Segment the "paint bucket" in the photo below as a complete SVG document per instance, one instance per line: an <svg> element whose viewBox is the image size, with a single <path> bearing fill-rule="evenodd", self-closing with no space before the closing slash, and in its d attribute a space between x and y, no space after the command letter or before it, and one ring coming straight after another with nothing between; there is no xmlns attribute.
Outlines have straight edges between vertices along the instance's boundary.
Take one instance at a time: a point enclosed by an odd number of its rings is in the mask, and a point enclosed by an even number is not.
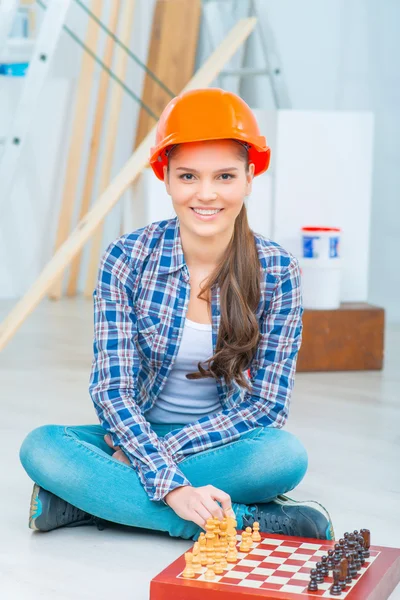
<svg viewBox="0 0 400 600"><path fill-rule="evenodd" d="M340 257L340 245L341 229L334 227L302 227L302 247L303 257L316 259L320 258L325 259L336 259Z"/></svg>
<svg viewBox="0 0 400 600"><path fill-rule="evenodd" d="M303 307L307 309L339 309L341 300L341 284L342 262L341 258L299 258L302 280Z"/></svg>

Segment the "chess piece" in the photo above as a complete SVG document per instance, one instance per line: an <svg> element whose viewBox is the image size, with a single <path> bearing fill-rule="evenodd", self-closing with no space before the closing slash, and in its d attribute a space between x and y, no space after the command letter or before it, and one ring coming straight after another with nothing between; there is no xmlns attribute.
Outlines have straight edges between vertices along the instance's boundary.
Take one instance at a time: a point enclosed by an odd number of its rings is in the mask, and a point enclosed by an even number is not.
<svg viewBox="0 0 400 600"><path fill-rule="evenodd" d="M205 527L206 531L205 537L206 539L206 551L207 559L214 559L214 544L215 538L214 529L214 519L212 518L207 519Z"/></svg>
<svg viewBox="0 0 400 600"><path fill-rule="evenodd" d="M238 559L237 558L237 552L235 546L235 541L231 539L229 543L228 552L226 558L227 562L230 563L236 563Z"/></svg>
<svg viewBox="0 0 400 600"><path fill-rule="evenodd" d="M220 525L220 532L219 534L221 546L224 555L226 551L228 546L228 535L227 531L228 527L227 519L225 518L224 518Z"/></svg>
<svg viewBox="0 0 400 600"><path fill-rule="evenodd" d="M206 544L207 540L206 540L204 532L201 532L199 539L200 555L200 561L202 566L206 566L207 564Z"/></svg>
<svg viewBox="0 0 400 600"><path fill-rule="evenodd" d="M196 573L202 573L202 568L200 558L200 548L198 540L194 545L193 550L193 560L192 565L195 572Z"/></svg>
<svg viewBox="0 0 400 600"><path fill-rule="evenodd" d="M333 570L334 566L334 552L331 548L328 552L328 556L327 565L328 570Z"/></svg>
<svg viewBox="0 0 400 600"><path fill-rule="evenodd" d="M216 548L215 557L215 562L214 571L216 575L218 575L222 574L224 569L223 569L221 561L222 557L222 555L219 549L219 545L217 550Z"/></svg>
<svg viewBox="0 0 400 600"><path fill-rule="evenodd" d="M343 551L341 545L338 543L337 542L334 546L335 554L337 554L339 557L340 560L343 556Z"/></svg>
<svg viewBox="0 0 400 600"><path fill-rule="evenodd" d="M213 568L214 564L214 560L212 558L208 558L210 559L207 559L207 569L204 575L204 578L207 580L211 580L215 579L215 573Z"/></svg>
<svg viewBox="0 0 400 600"><path fill-rule="evenodd" d="M246 541L247 543L247 532L245 531L243 531L241 537L241 542L239 547L239 551L243 553L246 553L248 547Z"/></svg>
<svg viewBox="0 0 400 600"><path fill-rule="evenodd" d="M329 570L327 566L327 560L328 560L326 555L325 555L321 557L321 563L323 568L323 572L324 576L328 576L329 574Z"/></svg>
<svg viewBox="0 0 400 600"><path fill-rule="evenodd" d="M316 572L317 570L316 579L317 583L324 583L324 579L323 568L322 563L318 562L316 565Z"/></svg>
<svg viewBox="0 0 400 600"><path fill-rule="evenodd" d="M346 554L346 558L348 561L348 572L352 579L354 579L356 577L357 573L354 562L354 557L353 552L349 552Z"/></svg>
<svg viewBox="0 0 400 600"><path fill-rule="evenodd" d="M364 553L364 558L369 558L370 556L370 531L367 529L362 529L361 528L360 533L363 538L364 542L364 550L363 555Z"/></svg>
<svg viewBox="0 0 400 600"><path fill-rule="evenodd" d="M251 549L253 545L252 534L252 529L251 527L247 527L246 529L247 537L246 535L247 539L246 544L248 548L247 552L249 552Z"/></svg>
<svg viewBox="0 0 400 600"><path fill-rule="evenodd" d="M310 581L308 585L308 591L318 591L317 577L317 573L316 569L311 569L310 574Z"/></svg>
<svg viewBox="0 0 400 600"><path fill-rule="evenodd" d="M338 596L342 594L342 588L339 582L340 578L340 571L337 567L333 571L333 578L334 582L330 589L329 590L330 594L333 595Z"/></svg>
<svg viewBox="0 0 400 600"><path fill-rule="evenodd" d="M195 577L195 571L192 566L193 556L191 552L186 552L185 555L185 568L182 574L183 578L191 578Z"/></svg>
<svg viewBox="0 0 400 600"><path fill-rule="evenodd" d="M346 588L347 584L346 580L348 567L348 563L346 558L342 558L340 562L340 564L339 568L340 574L339 583L343 591Z"/></svg>
<svg viewBox="0 0 400 600"><path fill-rule="evenodd" d="M261 541L261 536L259 531L260 527L259 523L256 520L253 524L253 528L252 539L254 542L258 542Z"/></svg>

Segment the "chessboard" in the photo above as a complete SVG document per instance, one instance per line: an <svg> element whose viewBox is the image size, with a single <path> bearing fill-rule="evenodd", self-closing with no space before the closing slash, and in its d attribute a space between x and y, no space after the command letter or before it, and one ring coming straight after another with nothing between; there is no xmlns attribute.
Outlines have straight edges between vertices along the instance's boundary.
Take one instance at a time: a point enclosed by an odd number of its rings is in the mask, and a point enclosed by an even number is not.
<svg viewBox="0 0 400 600"><path fill-rule="evenodd" d="M235 600L245 600L261 598L273 600L311 600L317 598L342 598L348 600L386 600L400 580L400 549L370 545L369 556L352 580L339 595L332 595L330 591L334 580L330 572L318 586L318 591L308 591L311 570L335 547L335 541L321 540L260 533L261 540L252 543L250 550L246 552L240 552L240 531L236 536L237 562L227 564L222 574L215 575L211 581L206 578L206 566L199 568L195 574L189 578L182 576L185 568L187 553L181 556L152 580L150 586L150 600Z"/></svg>

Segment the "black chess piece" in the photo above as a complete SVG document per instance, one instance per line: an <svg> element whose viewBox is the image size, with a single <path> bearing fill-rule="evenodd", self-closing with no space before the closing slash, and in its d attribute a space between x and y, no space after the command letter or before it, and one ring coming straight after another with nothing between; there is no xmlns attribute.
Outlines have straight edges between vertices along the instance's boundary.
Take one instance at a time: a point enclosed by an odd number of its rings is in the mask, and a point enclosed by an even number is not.
<svg viewBox="0 0 400 600"><path fill-rule="evenodd" d="M327 566L327 563L328 557L325 555L321 557L321 563L323 567L323 572L324 576L328 576L329 574L329 570Z"/></svg>
<svg viewBox="0 0 400 600"><path fill-rule="evenodd" d="M348 569L348 562L346 558L342 558L341 560L339 570L340 568L340 576L339 583L341 587L343 591L347 586L347 581L346 581Z"/></svg>
<svg viewBox="0 0 400 600"><path fill-rule="evenodd" d="M360 543L358 549L358 554L360 562L361 568L365 563L364 552L364 548Z"/></svg>
<svg viewBox="0 0 400 600"><path fill-rule="evenodd" d="M321 564L320 562L316 564L316 569L317 573L316 578L317 583L324 583L324 576L322 562Z"/></svg>
<svg viewBox="0 0 400 600"><path fill-rule="evenodd" d="M344 539L347 540L350 534L348 533L350 532L345 532L344 535Z"/></svg>
<svg viewBox="0 0 400 600"><path fill-rule="evenodd" d="M353 552L348 552L346 555L346 557L348 561L348 570L351 577L353 580L357 575L357 571L355 567L354 558Z"/></svg>
<svg viewBox="0 0 400 600"><path fill-rule="evenodd" d="M334 567L334 552L331 548L328 552L328 557L327 564L328 570L332 570Z"/></svg>
<svg viewBox="0 0 400 600"><path fill-rule="evenodd" d="M338 554L341 560L342 556L342 548L340 544L338 543L334 544L335 554Z"/></svg>
<svg viewBox="0 0 400 600"><path fill-rule="evenodd" d="M338 596L342 594L342 588L339 582L340 580L340 571L337 567L333 571L333 578L334 582L329 591L331 595L333 595Z"/></svg>
<svg viewBox="0 0 400 600"><path fill-rule="evenodd" d="M359 531L358 530L354 530L353 533L356 538L357 538L358 534L359 536Z"/></svg>
<svg viewBox="0 0 400 600"><path fill-rule="evenodd" d="M359 555L359 546L357 543L353 552L354 554L354 556L355 566L357 570L357 573L361 568L361 561Z"/></svg>
<svg viewBox="0 0 400 600"><path fill-rule="evenodd" d="M364 558L369 558L370 556L370 550L369 552L370 544L370 531L367 529L362 529L361 528L360 533L363 538L364 542Z"/></svg>
<svg viewBox="0 0 400 600"><path fill-rule="evenodd" d="M310 574L310 581L308 585L308 591L318 591L317 576L317 570L315 569L311 569Z"/></svg>

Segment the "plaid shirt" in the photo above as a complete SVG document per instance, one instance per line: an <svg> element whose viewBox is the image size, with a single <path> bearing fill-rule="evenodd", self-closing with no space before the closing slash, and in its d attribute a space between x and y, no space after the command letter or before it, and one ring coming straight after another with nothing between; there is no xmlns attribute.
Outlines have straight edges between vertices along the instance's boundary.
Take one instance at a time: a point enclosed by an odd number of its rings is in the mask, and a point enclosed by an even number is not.
<svg viewBox="0 0 400 600"><path fill-rule="evenodd" d="M243 433L257 427L282 427L287 419L298 353L302 337L302 304L300 271L297 259L278 244L258 234L254 234L262 272L260 301L256 312L261 334L260 341L247 374L252 389L251 393L234 383L227 385L223 378L215 380L222 407L221 411L188 424L159 439L144 415L153 405L166 382L179 348L190 294L189 273L182 250L178 217L169 220L159 221L120 237L109 245L101 260L97 285L94 291L94 352L89 389L100 423L109 434L114 445L120 446L130 460L151 500L160 501L173 489L190 483L177 465L187 457L237 440ZM212 340L215 351L220 318L219 286L211 289Z"/></svg>

